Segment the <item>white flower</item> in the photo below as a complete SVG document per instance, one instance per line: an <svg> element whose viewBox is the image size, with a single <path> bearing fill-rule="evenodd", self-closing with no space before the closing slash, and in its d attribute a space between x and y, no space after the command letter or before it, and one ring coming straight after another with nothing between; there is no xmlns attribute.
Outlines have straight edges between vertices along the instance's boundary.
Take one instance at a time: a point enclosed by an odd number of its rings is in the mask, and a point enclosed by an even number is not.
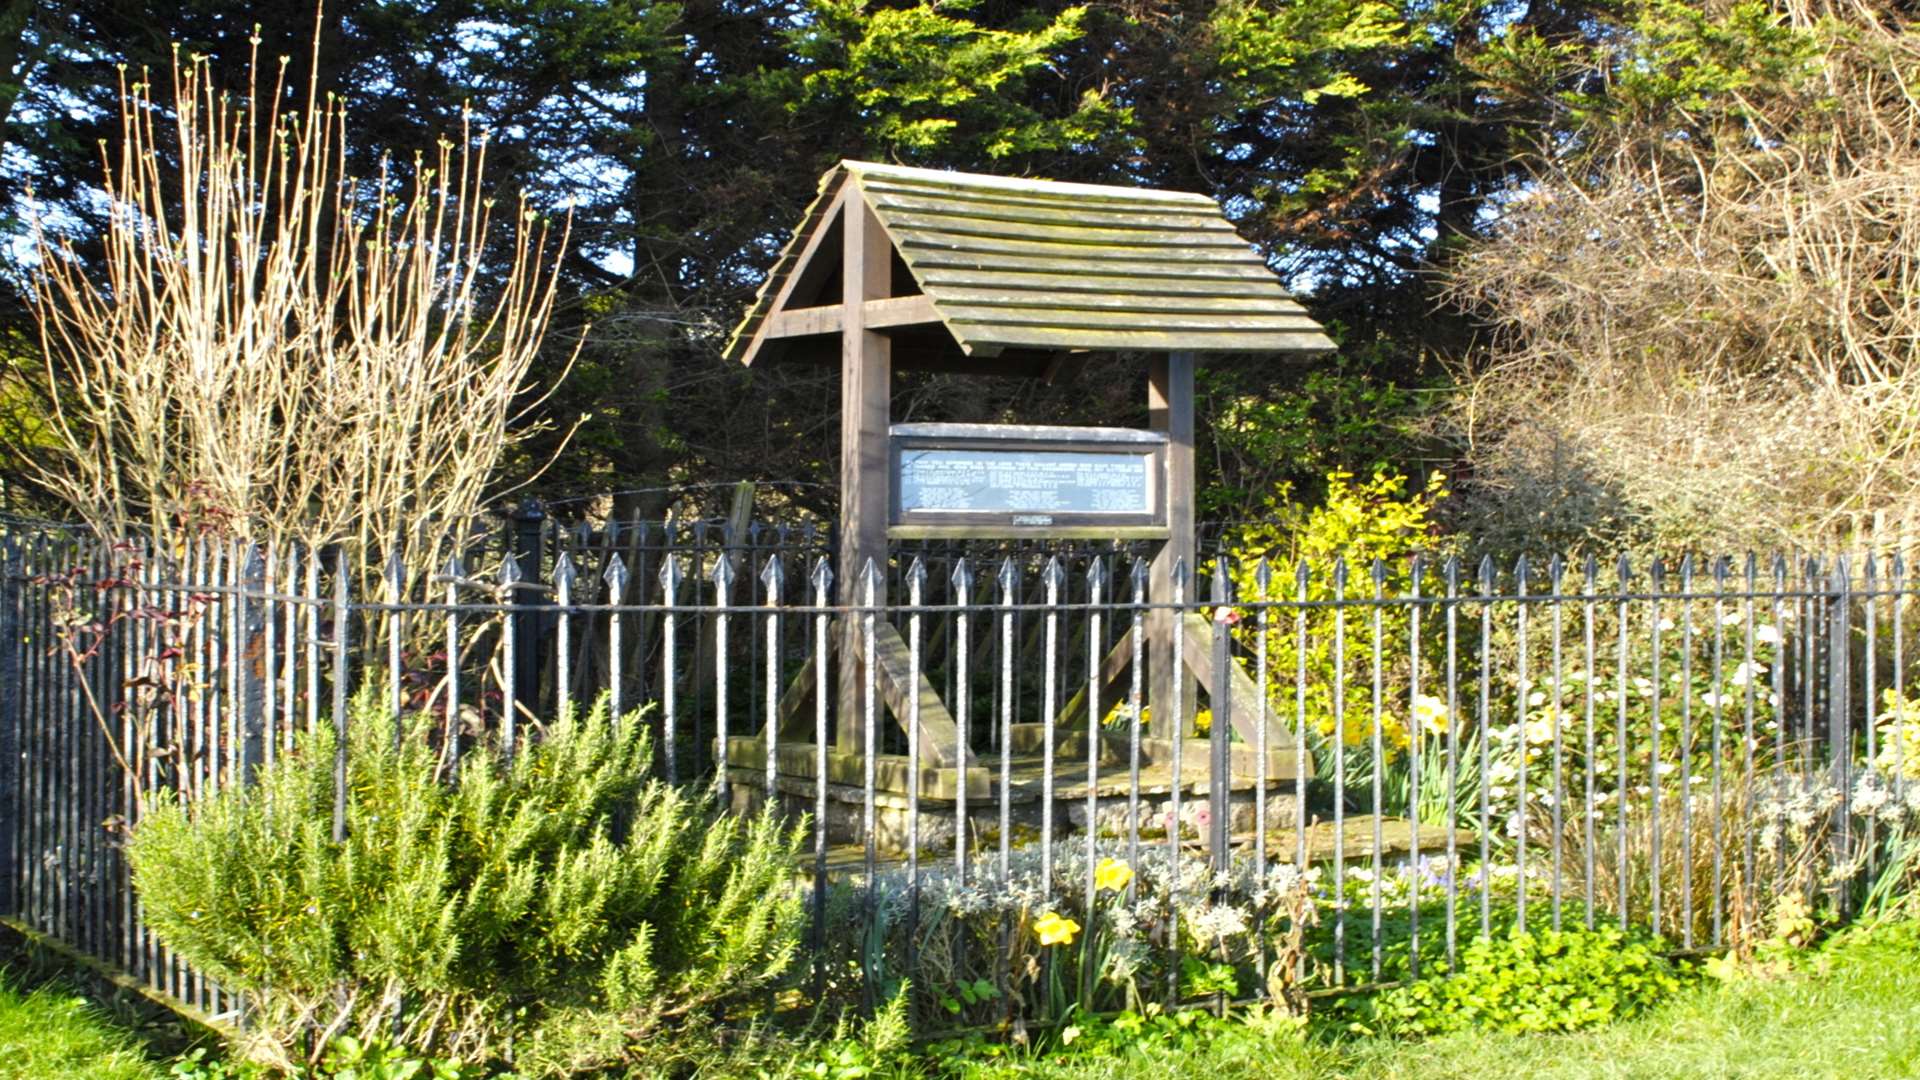
<svg viewBox="0 0 1920 1080"><path fill-rule="evenodd" d="M1777 627L1771 624L1763 624L1755 629L1755 640L1760 643L1771 644L1777 644L1781 642L1781 634Z"/></svg>
<svg viewBox="0 0 1920 1080"><path fill-rule="evenodd" d="M1658 623L1658 629L1662 631L1670 631L1676 628L1672 618L1663 616Z"/></svg>
<svg viewBox="0 0 1920 1080"><path fill-rule="evenodd" d="M1853 800L1853 807L1856 813L1866 816L1874 816L1883 808L1893 802L1892 795L1873 774L1867 774L1862 776L1856 785Z"/></svg>
<svg viewBox="0 0 1920 1080"><path fill-rule="evenodd" d="M1420 694L1414 696L1411 711L1416 730L1434 735L1443 734L1448 730L1449 711L1444 701L1431 695Z"/></svg>
<svg viewBox="0 0 1920 1080"><path fill-rule="evenodd" d="M1204 905L1187 911L1187 920L1194 935L1204 940L1216 940L1234 936L1245 932L1248 924L1246 914L1237 907L1225 905Z"/></svg>

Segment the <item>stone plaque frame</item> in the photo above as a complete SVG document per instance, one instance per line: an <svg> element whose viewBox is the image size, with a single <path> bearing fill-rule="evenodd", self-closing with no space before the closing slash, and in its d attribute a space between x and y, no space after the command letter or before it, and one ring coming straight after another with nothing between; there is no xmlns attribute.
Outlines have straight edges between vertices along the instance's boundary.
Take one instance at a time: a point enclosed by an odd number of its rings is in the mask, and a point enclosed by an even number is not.
<svg viewBox="0 0 1920 1080"><path fill-rule="evenodd" d="M887 534L892 539L999 539L1046 538L1165 539L1169 534L1168 434L1164 431L1063 426L917 423L891 425L888 443L889 512ZM906 509L902 501L903 455L918 450L979 450L1002 453L1051 452L1113 455L1146 461L1147 510L1108 510Z"/></svg>

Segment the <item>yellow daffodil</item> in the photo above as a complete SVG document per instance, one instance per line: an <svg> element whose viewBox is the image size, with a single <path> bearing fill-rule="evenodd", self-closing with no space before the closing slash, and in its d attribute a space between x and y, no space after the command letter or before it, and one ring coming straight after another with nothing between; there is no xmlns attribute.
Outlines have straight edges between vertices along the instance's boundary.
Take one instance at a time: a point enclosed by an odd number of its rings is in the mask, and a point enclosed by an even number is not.
<svg viewBox="0 0 1920 1080"><path fill-rule="evenodd" d="M1119 860L1108 858L1102 860L1095 869L1095 886L1097 890L1109 890L1117 892L1125 889L1133 879L1134 873L1128 864Z"/></svg>
<svg viewBox="0 0 1920 1080"><path fill-rule="evenodd" d="M1042 946L1065 945L1071 944L1081 928L1077 922L1048 911L1035 920L1033 927Z"/></svg>

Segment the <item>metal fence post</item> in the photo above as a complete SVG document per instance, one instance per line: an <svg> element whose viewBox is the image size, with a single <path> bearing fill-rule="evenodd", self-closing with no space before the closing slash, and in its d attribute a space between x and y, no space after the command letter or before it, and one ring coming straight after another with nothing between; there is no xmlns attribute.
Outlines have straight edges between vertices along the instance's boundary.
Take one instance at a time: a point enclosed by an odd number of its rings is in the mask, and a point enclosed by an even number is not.
<svg viewBox="0 0 1920 1080"><path fill-rule="evenodd" d="M1849 560L1843 555L1836 558L1829 581L1831 611L1827 639L1829 773L1837 789L1838 804L1834 812L1835 822L1832 864L1837 872L1854 857L1851 815L1852 757L1850 672L1852 587ZM1835 874L1834 894L1836 906L1843 918L1850 913L1851 891L1840 872ZM1817 752L1817 747L1809 747L1809 754Z"/></svg>
<svg viewBox="0 0 1920 1080"><path fill-rule="evenodd" d="M237 721L240 734L238 782L246 786L254 782L264 754L264 714L265 684L269 661L266 648L266 566L260 547L249 542L236 598L239 608L237 620L244 638L239 644L238 685L240 699Z"/></svg>
<svg viewBox="0 0 1920 1080"><path fill-rule="evenodd" d="M26 722L21 697L20 652L26 647L19 607L21 601L19 549L12 536L0 542L0 814L0 876L0 910L11 916L20 912L17 894L17 834L26 812L25 795L20 784L21 760L20 728Z"/></svg>
<svg viewBox="0 0 1920 1080"><path fill-rule="evenodd" d="M518 573L518 582L508 589L508 603L515 608L511 616L513 635L517 647L512 659L513 700L502 703L504 709L510 717L516 708L525 710L528 716L538 716L541 642L545 634L540 609L550 607L538 586L543 583L542 543L547 515L542 502L529 497L511 511L513 545L507 554Z"/></svg>
<svg viewBox="0 0 1920 1080"><path fill-rule="evenodd" d="M336 550L334 573L332 664L333 685L332 690L335 748L332 836L335 843L345 842L347 827L349 729L348 703L350 670L349 647L349 557L343 545Z"/></svg>
<svg viewBox="0 0 1920 1080"><path fill-rule="evenodd" d="M1215 607L1212 620L1212 670L1214 674L1214 689L1210 695L1212 718L1208 731L1210 756L1209 797L1209 845L1214 871L1223 872L1230 867L1229 834L1231 767L1228 739L1233 721L1233 701L1228 673L1233 662L1230 655L1230 629L1229 563L1225 557L1216 560L1212 591ZM1264 800L1264 791L1255 790L1255 801Z"/></svg>

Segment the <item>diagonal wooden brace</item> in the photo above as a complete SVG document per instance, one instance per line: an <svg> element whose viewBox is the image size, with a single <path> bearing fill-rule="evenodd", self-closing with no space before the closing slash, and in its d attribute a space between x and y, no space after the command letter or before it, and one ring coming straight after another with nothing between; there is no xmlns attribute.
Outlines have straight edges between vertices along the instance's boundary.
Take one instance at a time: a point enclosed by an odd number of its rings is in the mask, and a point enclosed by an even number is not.
<svg viewBox="0 0 1920 1080"><path fill-rule="evenodd" d="M1293 750L1296 745L1295 736L1261 699L1258 688L1238 665L1229 661L1223 687L1213 668L1212 655L1213 627L1204 616L1196 612L1187 612L1181 621L1186 638L1184 645L1184 661L1198 683L1206 688L1210 698L1219 700L1225 691L1231 694L1233 730L1250 746L1257 745L1259 721L1267 724L1267 745L1269 752L1282 749Z"/></svg>
<svg viewBox="0 0 1920 1080"><path fill-rule="evenodd" d="M904 729L912 712L906 686L915 685L919 699L920 738L922 761L930 767L954 768L958 737L958 725L923 671L916 674L910 670L910 651L897 629L888 623L875 620L876 686L882 703ZM812 701L816 680L817 656L808 658L791 680L779 704L779 732L781 736L808 737L807 707ZM965 763L970 766L976 761L969 747L965 752ZM830 649L837 647L839 634L829 634Z"/></svg>

